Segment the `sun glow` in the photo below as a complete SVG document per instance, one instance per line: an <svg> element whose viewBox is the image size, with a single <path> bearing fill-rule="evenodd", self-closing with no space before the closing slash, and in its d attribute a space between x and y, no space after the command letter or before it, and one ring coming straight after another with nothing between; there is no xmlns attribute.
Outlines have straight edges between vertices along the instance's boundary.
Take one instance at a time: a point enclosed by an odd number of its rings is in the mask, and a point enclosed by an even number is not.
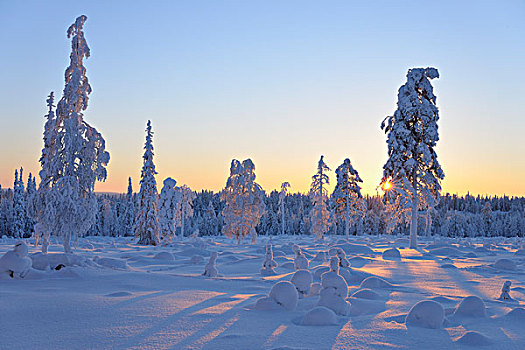
<svg viewBox="0 0 525 350"><path fill-rule="evenodd" d="M392 188L392 185L391 178L388 178L385 182L381 184L381 187L383 191L387 191Z"/></svg>

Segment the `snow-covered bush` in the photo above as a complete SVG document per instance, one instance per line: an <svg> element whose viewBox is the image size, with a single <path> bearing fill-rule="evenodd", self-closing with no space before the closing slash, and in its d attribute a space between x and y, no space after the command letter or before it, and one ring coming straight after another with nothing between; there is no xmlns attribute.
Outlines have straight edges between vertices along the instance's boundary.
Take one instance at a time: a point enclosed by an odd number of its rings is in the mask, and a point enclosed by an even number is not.
<svg viewBox="0 0 525 350"><path fill-rule="evenodd" d="M484 301L480 298L476 296L469 296L464 298L456 308L454 312L454 316L471 317L487 317L486 311L486 307Z"/></svg>
<svg viewBox="0 0 525 350"><path fill-rule="evenodd" d="M504 258L500 258L502 259L498 259L494 264L494 267L498 269L505 270L516 270L517 267L515 262L512 260Z"/></svg>
<svg viewBox="0 0 525 350"><path fill-rule="evenodd" d="M291 281L295 286L297 290L298 294L300 298L304 298L306 296L310 293L311 286L313 279L312 274L307 270L297 270L292 277Z"/></svg>
<svg viewBox="0 0 525 350"><path fill-rule="evenodd" d="M307 270L309 266L309 262L307 258L303 255L301 250L300 248L295 252L294 265L295 269L298 270Z"/></svg>
<svg viewBox="0 0 525 350"><path fill-rule="evenodd" d="M503 286L502 289L499 299L500 300L513 300L510 295L510 291L512 282L510 281L506 281Z"/></svg>
<svg viewBox="0 0 525 350"><path fill-rule="evenodd" d="M331 309L321 306L317 306L311 310L306 313L303 317L301 321L301 325L310 326L320 326L337 325L337 318L335 313Z"/></svg>
<svg viewBox="0 0 525 350"><path fill-rule="evenodd" d="M23 242L17 242L12 250L7 252L0 258L0 274L4 275L8 275L13 278L15 277L24 278L29 271L32 265L32 261L28 256L28 249L27 245Z"/></svg>
<svg viewBox="0 0 525 350"><path fill-rule="evenodd" d="M269 296L274 302L286 309L291 311L295 309L297 305L298 297L298 293L295 286L291 282L285 281L280 281L272 286L270 291Z"/></svg>
<svg viewBox="0 0 525 350"><path fill-rule="evenodd" d="M267 243L266 248L266 252L265 259L262 266L260 273L263 275L272 275L276 274L274 269L279 265L273 260L273 252L272 245Z"/></svg>
<svg viewBox="0 0 525 350"><path fill-rule="evenodd" d="M443 325L445 313L442 305L436 301L430 300L424 300L415 304L410 310L406 317L405 322L407 326L414 326L426 328L438 329Z"/></svg>
<svg viewBox="0 0 525 350"><path fill-rule="evenodd" d="M349 305L346 300L348 293L348 286L345 280L339 274L339 259L333 256L330 260L330 271L323 273L321 277L321 284L322 288L320 292L320 298L317 305L326 307L332 310L339 315L346 315L348 312Z"/></svg>
<svg viewBox="0 0 525 350"><path fill-rule="evenodd" d="M344 250L338 247L336 255L338 257L339 261L339 266L343 268L348 268L350 267L350 263L346 256L346 254Z"/></svg>
<svg viewBox="0 0 525 350"><path fill-rule="evenodd" d="M387 249L383 252L382 257L385 260L397 260L401 259L401 255L400 251L396 248L391 248Z"/></svg>
<svg viewBox="0 0 525 350"><path fill-rule="evenodd" d="M216 261L218 256L217 252L212 252L209 259L208 263L205 265L205 269L203 273L203 276L210 277L217 277L218 275L218 270L216 265Z"/></svg>

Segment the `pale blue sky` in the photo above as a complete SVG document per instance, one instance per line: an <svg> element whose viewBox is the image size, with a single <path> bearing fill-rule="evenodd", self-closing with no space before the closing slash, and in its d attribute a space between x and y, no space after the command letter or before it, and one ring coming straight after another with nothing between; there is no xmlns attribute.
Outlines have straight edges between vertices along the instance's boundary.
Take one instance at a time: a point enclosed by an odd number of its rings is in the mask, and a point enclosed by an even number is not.
<svg viewBox="0 0 525 350"><path fill-rule="evenodd" d="M525 69L525 1L160 1L144 2L122 1L0 1L0 101L2 121L0 184L12 188L14 167L24 166L27 171L37 172L46 96L52 89L60 97L63 87L63 74L69 60L70 44L65 35L68 27L80 13L89 16L84 31L93 56L85 62L93 91L85 118L104 134L111 157L108 182L97 185L97 190L125 191L128 175L138 184L146 119L152 119L159 183L168 175L193 188L221 189L225 183L231 158L253 158L259 181L268 191L289 180L293 191L306 191L320 154L333 170L348 156L364 179L364 191L374 194L386 157L385 136L379 128L380 121L395 110L397 91L410 67L437 66L442 77L434 82L441 117L438 155L447 177L443 184L445 192L525 195L525 120L523 113Z"/></svg>

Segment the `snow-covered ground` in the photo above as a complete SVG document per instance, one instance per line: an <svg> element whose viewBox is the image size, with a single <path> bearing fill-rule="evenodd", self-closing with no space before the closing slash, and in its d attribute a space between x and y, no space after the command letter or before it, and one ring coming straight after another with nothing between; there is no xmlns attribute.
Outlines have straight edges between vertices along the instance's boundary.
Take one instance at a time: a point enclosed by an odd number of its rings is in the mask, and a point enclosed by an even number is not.
<svg viewBox="0 0 525 350"><path fill-rule="evenodd" d="M525 349L525 298L525 250L519 250L521 241L501 238L481 241L469 240L421 240L419 251L406 249L407 239L392 237L351 237L349 241L339 237L329 237L320 245L310 236L267 237L260 237L258 245L237 245L222 237L177 242L168 247L137 246L131 238L109 238L91 237L78 240L74 252L81 258L61 255L61 246L55 244L50 247L51 260L33 255L33 267L43 268L49 262L52 268L61 263L67 266L58 270L30 270L24 278L11 278L5 271L0 277L0 349L331 349L406 348L429 349L464 348ZM293 244L297 244L308 261L314 284L320 283L321 272L329 270L329 249L336 247L343 249L351 268L342 267L320 286L312 286L308 294L297 293L286 284L281 284L270 293L273 285L281 281L290 281L295 273ZM336 273L348 281L346 315L336 315L328 309L317 306L320 291L330 288L329 283L340 283ZM276 275L260 275L268 241L273 244ZM218 252L216 266L219 277L206 277L202 274L212 252ZM0 256L13 249L16 240L0 238ZM511 301L498 300L506 280L512 282L510 290ZM304 273L293 281L303 283L309 283L308 274ZM397 247L401 252L400 260L395 250L383 251ZM276 294L284 307L274 302ZM30 256L38 250L30 245Z"/></svg>

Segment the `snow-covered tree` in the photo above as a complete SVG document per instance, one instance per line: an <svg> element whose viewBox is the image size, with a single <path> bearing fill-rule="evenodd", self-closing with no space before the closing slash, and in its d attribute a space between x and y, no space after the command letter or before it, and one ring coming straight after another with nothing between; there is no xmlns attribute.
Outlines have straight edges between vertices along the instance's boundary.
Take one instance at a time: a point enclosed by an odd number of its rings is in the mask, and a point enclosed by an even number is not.
<svg viewBox="0 0 525 350"><path fill-rule="evenodd" d="M44 230L64 237L64 249L68 254L71 250L70 243L72 234L84 235L93 223L97 210L97 202L93 192L96 181L104 181L107 176L106 167L109 161L109 154L105 149L105 141L100 133L83 119L83 113L88 105L88 96L92 91L86 75L86 70L82 61L90 56L90 51L84 36L83 27L87 17L82 15L68 28L67 35L72 41L72 51L70 57L70 63L65 72L65 85L62 97L57 106L56 117L51 112L53 100L51 95L48 103L50 110L44 133L44 148L41 159L42 169L40 173L41 180L37 195L33 196L32 216Z"/></svg>
<svg viewBox="0 0 525 350"><path fill-rule="evenodd" d="M132 186L131 177L129 177L128 182L128 187L126 197L126 202L124 206L124 211L123 215L122 224L123 235L126 236L130 235L133 230L134 221L135 217L135 205L133 195L133 190Z"/></svg>
<svg viewBox="0 0 525 350"><path fill-rule="evenodd" d="M191 190L188 186L184 185L176 188L177 192L176 201L177 199L177 208L175 218L177 223L181 228L181 237L184 237L185 224L185 220L189 217L193 216L193 201L195 198L195 192Z"/></svg>
<svg viewBox="0 0 525 350"><path fill-rule="evenodd" d="M408 70L407 81L399 90L398 95L397 109L393 116L389 116L382 122L381 127L387 135L388 153L389 157L383 168L383 174L382 183L393 181L399 183L400 189L399 193L410 207L411 222L410 229L410 248L417 248L417 226L419 215L419 209L436 206L441 188L440 181L445 177L438 160L434 148L439 139L437 122L439 118L436 100L430 80L440 76L436 68L416 68Z"/></svg>
<svg viewBox="0 0 525 350"><path fill-rule="evenodd" d="M349 158L347 158L336 170L337 183L332 194L331 199L333 210L333 214L339 219L343 219L345 226L345 235L348 236L350 226L357 216L363 216L366 209L363 202L359 184L362 180L357 172L353 167Z"/></svg>
<svg viewBox="0 0 525 350"><path fill-rule="evenodd" d="M234 159L231 164L229 177L226 186L221 195L221 199L225 202L225 206L223 210L224 221L223 232L228 238L235 237L238 243L246 236L250 233L253 244L256 239L256 233L255 228L258 224L261 217L265 211L264 192L259 184L255 183L255 167L253 163L250 159L246 159L242 163Z"/></svg>
<svg viewBox="0 0 525 350"><path fill-rule="evenodd" d="M139 239L138 244L147 245L159 245L158 212L158 196L155 177L157 173L153 161L153 134L150 120L148 120L146 131L145 152L143 156L143 165L141 173L138 210L134 228L135 236Z"/></svg>
<svg viewBox="0 0 525 350"><path fill-rule="evenodd" d="M159 228L159 232L162 242L165 243L171 242L175 237L175 219L178 207L180 193L176 189L176 180L168 177L164 180L159 199L159 209L158 214Z"/></svg>
<svg viewBox="0 0 525 350"><path fill-rule="evenodd" d="M281 215L281 234L285 235L285 202L288 191L289 186L291 185L287 182L283 182L281 186L281 190L279 194L279 211Z"/></svg>
<svg viewBox="0 0 525 350"><path fill-rule="evenodd" d="M34 230L34 226L36 222L32 219L28 212L28 207L27 203L31 203L32 197L36 191L36 181L35 177L33 177L31 173L29 173L27 185L26 190L25 201L26 205L25 222L26 227L25 228L25 232L30 233Z"/></svg>
<svg viewBox="0 0 525 350"><path fill-rule="evenodd" d="M14 189L13 200L13 234L15 238L23 238L24 236L26 225L26 211L25 192L23 180L23 170L24 169L20 168L20 173L15 169L15 177L13 191Z"/></svg>
<svg viewBox="0 0 525 350"><path fill-rule="evenodd" d="M316 173L312 178L312 182L309 194L313 204L310 214L311 226L311 232L316 235L316 239L322 239L324 234L328 229L329 212L326 204L328 191L325 186L329 184L329 178L326 172L331 171L324 161L324 156L321 156L320 160L319 160Z"/></svg>

